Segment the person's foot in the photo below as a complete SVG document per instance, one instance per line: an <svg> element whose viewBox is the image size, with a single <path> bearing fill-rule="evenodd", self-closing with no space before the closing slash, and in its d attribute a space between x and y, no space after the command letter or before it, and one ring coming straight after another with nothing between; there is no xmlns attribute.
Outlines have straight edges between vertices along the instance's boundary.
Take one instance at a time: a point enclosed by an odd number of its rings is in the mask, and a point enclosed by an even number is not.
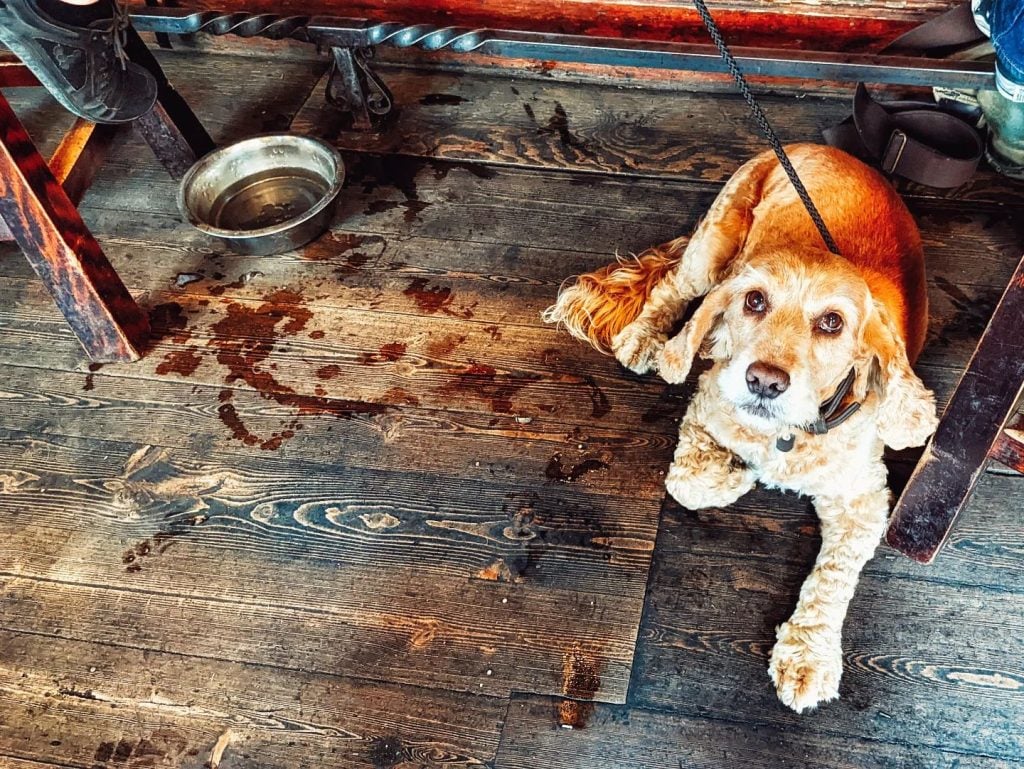
<svg viewBox="0 0 1024 769"><path fill-rule="evenodd" d="M128 60L123 47L128 21L127 12L113 0L101 0L93 5L77 6L61 3L56 0L0 0L0 41L19 57L38 79L63 106L80 117L99 123L124 123L137 119L152 109L157 97L157 83L148 70Z"/></svg>
<svg viewBox="0 0 1024 769"><path fill-rule="evenodd" d="M996 83L998 91L1009 100L1018 103L1024 102L1024 6L1015 0L972 0L972 9L975 23L982 32L991 38L996 54Z"/></svg>

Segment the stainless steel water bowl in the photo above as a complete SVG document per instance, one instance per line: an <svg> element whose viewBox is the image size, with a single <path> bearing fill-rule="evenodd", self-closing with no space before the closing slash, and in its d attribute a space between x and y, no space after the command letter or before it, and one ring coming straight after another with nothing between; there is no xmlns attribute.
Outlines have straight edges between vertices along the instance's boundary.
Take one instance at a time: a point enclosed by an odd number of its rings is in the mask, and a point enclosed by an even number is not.
<svg viewBox="0 0 1024 769"><path fill-rule="evenodd" d="M344 163L336 149L317 139L292 134L278 134L254 137L219 149L198 161L186 174L179 188L178 205L183 215L198 229L220 240L237 252L258 255L277 254L297 248L315 239L328 228L335 212L344 180Z"/></svg>

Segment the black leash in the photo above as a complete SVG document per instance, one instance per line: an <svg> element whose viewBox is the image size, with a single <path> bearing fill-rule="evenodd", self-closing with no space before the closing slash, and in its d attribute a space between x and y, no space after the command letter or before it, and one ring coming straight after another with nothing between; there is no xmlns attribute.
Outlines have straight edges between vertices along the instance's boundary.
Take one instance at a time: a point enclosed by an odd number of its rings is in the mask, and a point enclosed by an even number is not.
<svg viewBox="0 0 1024 769"><path fill-rule="evenodd" d="M837 256L840 252L815 205L784 150L781 142L773 130L765 114L751 92L749 86L736 61L722 37L717 25L703 0L693 0L697 10L715 45L728 68L761 131L771 146L829 250Z"/></svg>
<svg viewBox="0 0 1024 769"><path fill-rule="evenodd" d="M771 146L829 250L838 256L840 252L834 240L763 111L751 92L748 84L722 37L718 28L703 0L693 0L703 22L737 85L755 120ZM836 413L855 381L855 372L852 368L834 393L819 408L819 418L813 423L804 427L805 432L815 435L821 435L843 423L859 409L861 404L854 401ZM795 436L791 434L786 437L779 437L776 442L777 450L784 452L791 451L795 444Z"/></svg>

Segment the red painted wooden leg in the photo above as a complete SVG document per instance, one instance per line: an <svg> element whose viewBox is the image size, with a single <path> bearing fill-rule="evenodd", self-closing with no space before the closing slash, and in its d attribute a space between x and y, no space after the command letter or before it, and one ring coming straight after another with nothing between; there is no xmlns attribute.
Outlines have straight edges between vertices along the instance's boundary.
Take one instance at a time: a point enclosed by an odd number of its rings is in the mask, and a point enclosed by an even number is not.
<svg viewBox="0 0 1024 769"><path fill-rule="evenodd" d="M39 85L38 81L27 68L13 55L5 54L0 54L0 88L35 86Z"/></svg>
<svg viewBox="0 0 1024 769"><path fill-rule="evenodd" d="M1000 437L1024 386L1024 336L1019 328L1024 313L1024 262L1022 258L983 335L943 415L937 430L908 483L894 511L887 535L888 543L917 561L930 562L948 536L956 517L969 498L993 451L1006 453L1008 446L1000 444Z"/></svg>
<svg viewBox="0 0 1024 769"><path fill-rule="evenodd" d="M1024 415L1018 415L1015 421L1004 430L995 443L990 453L990 458L995 460L1020 473L1024 473Z"/></svg>
<svg viewBox="0 0 1024 769"><path fill-rule="evenodd" d="M112 141L122 126L98 125L80 118L67 133L49 161L48 165L56 181L62 185L70 200L76 207L92 183L95 174L105 158ZM14 237L4 222L0 219L0 242L14 241Z"/></svg>
<svg viewBox="0 0 1024 769"><path fill-rule="evenodd" d="M96 174L106 157L114 138L123 126L96 124L79 118L65 136L48 162L48 166L57 182L61 184L72 203L77 206L92 183Z"/></svg>
<svg viewBox="0 0 1024 769"><path fill-rule="evenodd" d="M42 158L6 100L0 94L0 214L36 272L43 281L91 359L98 362L138 360L149 335L148 320L126 289L81 218L77 210Z"/></svg>

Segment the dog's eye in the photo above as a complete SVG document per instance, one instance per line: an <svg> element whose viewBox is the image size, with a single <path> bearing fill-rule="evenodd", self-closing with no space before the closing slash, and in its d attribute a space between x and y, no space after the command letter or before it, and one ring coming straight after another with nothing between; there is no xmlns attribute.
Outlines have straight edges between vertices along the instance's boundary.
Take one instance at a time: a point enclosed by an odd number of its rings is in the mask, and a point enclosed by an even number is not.
<svg viewBox="0 0 1024 769"><path fill-rule="evenodd" d="M747 293L745 299L745 308L750 312L757 314L763 314L767 309L767 302L762 292L754 290Z"/></svg>
<svg viewBox="0 0 1024 769"><path fill-rule="evenodd" d="M842 316L835 312L829 312L820 317L817 324L817 329L822 332L828 334L835 334L842 330L843 324L843 320Z"/></svg>

